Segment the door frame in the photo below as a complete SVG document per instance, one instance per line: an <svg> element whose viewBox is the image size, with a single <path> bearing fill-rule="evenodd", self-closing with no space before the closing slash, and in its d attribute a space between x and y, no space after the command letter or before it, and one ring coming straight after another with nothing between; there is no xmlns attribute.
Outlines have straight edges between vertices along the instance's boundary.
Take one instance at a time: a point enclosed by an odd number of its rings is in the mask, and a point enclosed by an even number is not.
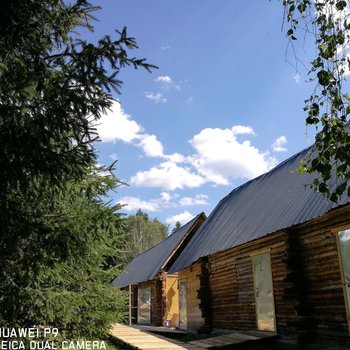
<svg viewBox="0 0 350 350"><path fill-rule="evenodd" d="M333 231L336 237L335 236L336 241L338 257L339 267L341 275L341 279L343 292L344 301L346 310L346 314L348 327L349 336L350 334L350 301L348 297L347 289L346 284L344 273L343 263L341 253L341 251L339 239L339 232L344 231L350 230L349 226L344 227L346 228L342 227Z"/></svg>
<svg viewBox="0 0 350 350"><path fill-rule="evenodd" d="M137 323L139 324L150 325L151 323L151 292L151 287L138 287L137 304ZM148 289L149 291L149 323L141 323L140 320L140 312L139 297L139 293L140 289Z"/></svg>
<svg viewBox="0 0 350 350"><path fill-rule="evenodd" d="M272 249L270 248L266 248L264 249L260 249L250 254L252 266L253 282L253 288L254 296L255 308L256 322L257 330L259 330L258 317L258 311L256 299L255 282L254 265L253 258L260 255L267 254L268 254L269 272L271 283L272 297L273 295L272 301L272 305L274 313L274 320L273 324L274 330L268 332L275 333L277 332L277 323L276 316L275 299L273 283L272 267L271 260L271 253Z"/></svg>
<svg viewBox="0 0 350 350"><path fill-rule="evenodd" d="M186 330L188 329L188 321L187 316L188 318L187 301L187 284L186 280L178 280L179 299L179 329ZM180 284L183 284L185 287L185 302L186 310L185 308L186 316L186 323L184 326L186 327L182 327L181 324L181 297L180 288Z"/></svg>

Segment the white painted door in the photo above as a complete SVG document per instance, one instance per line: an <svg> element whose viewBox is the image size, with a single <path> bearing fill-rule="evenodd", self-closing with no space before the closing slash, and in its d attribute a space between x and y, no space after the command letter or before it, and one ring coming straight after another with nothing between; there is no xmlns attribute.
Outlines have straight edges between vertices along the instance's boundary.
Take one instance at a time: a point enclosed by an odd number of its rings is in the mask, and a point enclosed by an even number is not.
<svg viewBox="0 0 350 350"><path fill-rule="evenodd" d="M350 333L350 230L345 230L338 233L338 238L340 258L342 271L344 290L345 302L347 310L347 316L349 328Z"/></svg>
<svg viewBox="0 0 350 350"><path fill-rule="evenodd" d="M151 288L139 288L138 291L138 323L141 324L150 324L151 322Z"/></svg>
<svg viewBox="0 0 350 350"><path fill-rule="evenodd" d="M186 286L186 282L184 281L179 281L179 328L182 329L187 330L187 306L186 293L187 295Z"/></svg>
<svg viewBox="0 0 350 350"><path fill-rule="evenodd" d="M275 323L275 313L274 300L272 279L270 259L270 253L265 253L258 255L252 257L253 269L254 280L255 298L257 325L258 330L274 332L276 330Z"/></svg>

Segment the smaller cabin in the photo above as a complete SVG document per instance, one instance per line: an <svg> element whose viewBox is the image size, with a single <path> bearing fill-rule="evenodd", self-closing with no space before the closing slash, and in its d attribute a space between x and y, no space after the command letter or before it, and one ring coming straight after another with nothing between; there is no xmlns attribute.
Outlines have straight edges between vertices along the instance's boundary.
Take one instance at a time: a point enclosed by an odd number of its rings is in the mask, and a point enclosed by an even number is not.
<svg viewBox="0 0 350 350"><path fill-rule="evenodd" d="M129 313L132 323L159 326L165 325L173 327L179 327L179 291L178 278L177 274L168 274L167 272L176 259L196 233L206 218L205 214L202 212L170 235L160 243L134 258L126 267L122 273L112 282L112 286L116 286L129 292Z"/></svg>

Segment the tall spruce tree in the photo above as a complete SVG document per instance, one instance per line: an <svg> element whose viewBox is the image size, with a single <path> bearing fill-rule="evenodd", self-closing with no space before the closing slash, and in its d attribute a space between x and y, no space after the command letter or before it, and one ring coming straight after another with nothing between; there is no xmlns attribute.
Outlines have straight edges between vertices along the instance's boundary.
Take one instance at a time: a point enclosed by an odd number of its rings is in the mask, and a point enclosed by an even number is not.
<svg viewBox="0 0 350 350"><path fill-rule="evenodd" d="M84 0L77 0L71 3L61 0L14 0L2 3L0 14L0 265L0 323L2 327L26 327L38 325L59 327L61 336L68 338L81 337L99 338L103 336L112 321L119 317L118 308L123 297L118 291L109 288L109 282L115 275L116 253L123 240L123 226L120 216L115 212L120 208L104 204L100 198L118 184L118 180L96 168L96 153L92 144L98 137L92 125L112 103L111 90L118 92L122 84L117 75L122 67L129 65L150 70L154 67L143 60L129 57L127 52L137 48L135 40L127 36L126 30L116 31L116 39L106 36L93 45L70 34L82 27L92 30L92 12L97 9Z"/></svg>

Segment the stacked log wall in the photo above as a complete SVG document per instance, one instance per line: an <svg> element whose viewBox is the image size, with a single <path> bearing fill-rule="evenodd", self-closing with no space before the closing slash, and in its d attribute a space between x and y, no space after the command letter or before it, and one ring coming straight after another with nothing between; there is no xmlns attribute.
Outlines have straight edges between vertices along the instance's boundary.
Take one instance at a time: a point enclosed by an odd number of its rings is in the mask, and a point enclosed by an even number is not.
<svg viewBox="0 0 350 350"><path fill-rule="evenodd" d="M336 239L338 231L345 228L350 228L350 205L290 230L281 231L252 242L209 256L208 263L210 274L209 281L211 297L212 327L217 328L240 329L256 329L256 318L253 273L251 256L260 252L270 252L274 294L277 332L281 334L299 338L306 336L307 340L316 339L341 340L347 342L349 338L349 333Z"/></svg>
<svg viewBox="0 0 350 350"><path fill-rule="evenodd" d="M225 251L209 257L210 281L210 287L212 298L212 312L213 328L242 329L240 330L256 329L256 317L254 287L252 264L252 254L257 254L266 252L270 252L275 303L276 314L285 316L277 318L277 327L281 330L287 328L286 319L297 318L295 307L297 302L293 294L289 295L288 303L285 302L285 294L292 284L285 279L288 273L286 258L288 251L288 235L285 231L259 241Z"/></svg>
<svg viewBox="0 0 350 350"><path fill-rule="evenodd" d="M341 340L350 344L349 331L347 320L345 298L341 273L341 268L337 244L337 236L339 231L350 227L350 207L346 206L318 219L314 220L295 229L291 234L297 235L300 248L300 256L305 278L304 290L307 296L307 306L309 314L309 327L315 339Z"/></svg>
<svg viewBox="0 0 350 350"><path fill-rule="evenodd" d="M187 316L188 332L197 332L200 328L204 326L204 320L200 306L201 301L198 294L201 286L200 283L200 279L202 271L202 267L200 263L198 263L178 273L179 282L184 280L186 284L186 294L187 312Z"/></svg>

